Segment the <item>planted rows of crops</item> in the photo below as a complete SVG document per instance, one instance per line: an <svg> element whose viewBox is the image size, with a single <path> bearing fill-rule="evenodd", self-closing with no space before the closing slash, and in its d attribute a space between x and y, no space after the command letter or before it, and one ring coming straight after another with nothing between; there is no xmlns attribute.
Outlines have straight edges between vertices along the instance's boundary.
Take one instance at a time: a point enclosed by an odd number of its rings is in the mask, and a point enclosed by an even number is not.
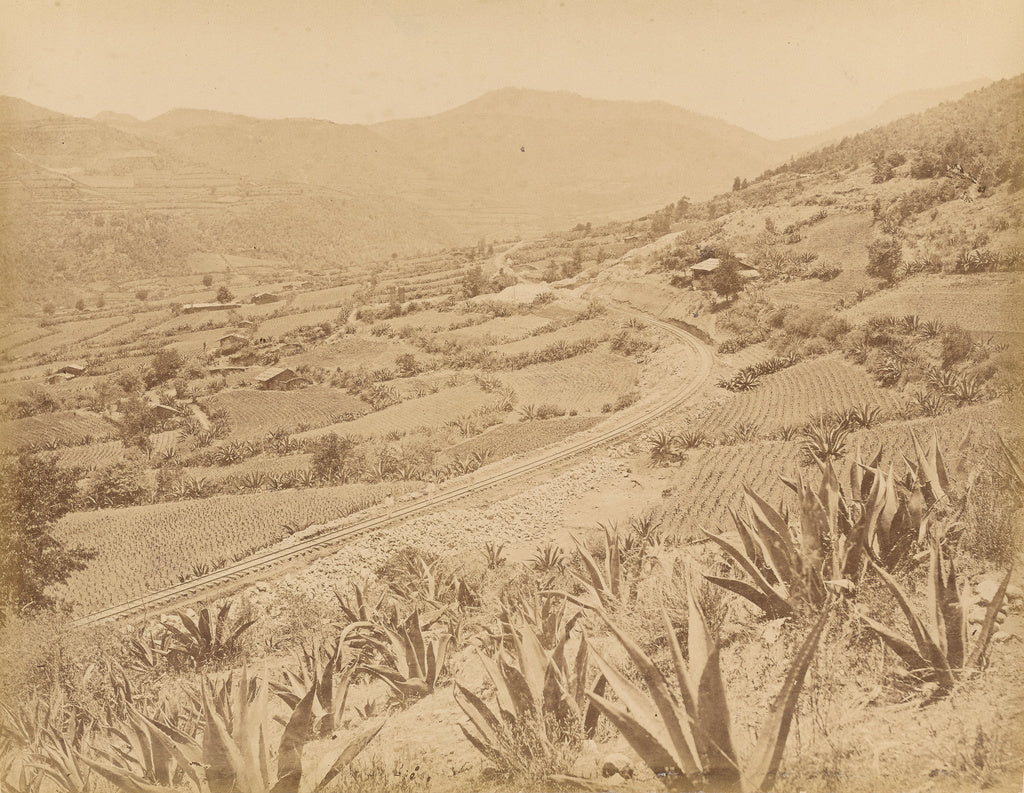
<svg viewBox="0 0 1024 793"><path fill-rule="evenodd" d="M576 416L537 421L528 421L499 425L475 437L447 449L444 456L455 459L477 454L496 460L520 454L525 454L563 440L573 434L585 431L602 420L598 416Z"/></svg>
<svg viewBox="0 0 1024 793"><path fill-rule="evenodd" d="M0 422L0 452L13 452L22 447L43 447L49 444L70 446L84 443L91 439L98 439L111 435L115 428L97 415L85 415L72 411L61 411L43 415Z"/></svg>
<svg viewBox="0 0 1024 793"><path fill-rule="evenodd" d="M406 401L363 416L355 420L340 422L294 435L297 440L315 438L330 432L359 435L363 437L380 436L390 433L406 433L422 427L434 427L460 418L495 401L495 395L486 393L474 384L467 384Z"/></svg>
<svg viewBox="0 0 1024 793"><path fill-rule="evenodd" d="M180 574L187 574L193 565L232 561L282 539L292 529L328 522L378 503L386 497L415 489L415 483L394 482L376 485L354 484L307 490L290 490L242 495L216 496L204 499L68 514L57 524L58 537L98 550L98 557L84 570L69 578L68 593L84 614L177 583Z"/></svg>
<svg viewBox="0 0 1024 793"><path fill-rule="evenodd" d="M639 367L633 359L601 350L597 350L564 360L534 365L514 372L502 372L501 376L517 394L519 405L538 404L553 404L565 409L583 412L598 412L608 403L612 403L633 389L639 375Z"/></svg>
<svg viewBox="0 0 1024 793"><path fill-rule="evenodd" d="M549 332L530 336L501 346L496 348L498 352L508 355L515 355L534 352L554 343L562 342L572 344L588 339L605 337L611 334L615 329L614 323L603 317L586 319L563 326Z"/></svg>
<svg viewBox="0 0 1024 793"><path fill-rule="evenodd" d="M835 357L830 356L801 362L781 371L760 378L752 390L726 397L721 404L700 426L708 435L727 430L740 423L756 424L764 432L770 432L783 426L801 424L822 413L842 410L866 404L877 405L885 411L897 408L901 403L897 393L877 386L863 369Z"/></svg>
<svg viewBox="0 0 1024 793"><path fill-rule="evenodd" d="M721 446L689 452L673 481L674 493L665 505L666 523L676 528L682 538L699 535L700 529L727 530L733 526L728 513L729 508L738 509L742 503L744 485L754 489L772 503L777 503L786 490L778 475L794 471L800 458L799 443L784 441L764 441L739 447Z"/></svg>
<svg viewBox="0 0 1024 793"><path fill-rule="evenodd" d="M365 413L368 409L366 403L342 390L319 386L309 387L292 391L264 391L246 390L224 391L211 397L207 402L208 409L225 412L235 438L253 438L262 436L275 429L283 428L288 429L303 425L315 427L335 423L340 416Z"/></svg>

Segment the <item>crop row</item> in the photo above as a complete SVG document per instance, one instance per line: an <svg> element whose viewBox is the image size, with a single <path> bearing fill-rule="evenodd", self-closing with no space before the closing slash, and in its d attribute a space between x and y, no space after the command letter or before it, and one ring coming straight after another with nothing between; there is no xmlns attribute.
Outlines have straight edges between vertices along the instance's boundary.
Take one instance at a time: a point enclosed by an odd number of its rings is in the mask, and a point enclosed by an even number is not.
<svg viewBox="0 0 1024 793"><path fill-rule="evenodd" d="M885 411L895 410L901 403L896 392L877 386L865 371L836 357L830 356L802 362L782 371L761 378L757 389L727 397L718 409L702 422L700 429L710 435L742 423L759 425L762 431L770 431L784 426L803 423L817 415L867 404L878 405Z"/></svg>
<svg viewBox="0 0 1024 793"><path fill-rule="evenodd" d="M377 485L355 484L307 490L288 490L241 495L216 496L205 499L69 514L58 523L57 536L97 550L98 555L85 571L74 574L68 583L68 593L82 611L91 611L177 583L179 574L185 573L194 565L247 554L285 538L292 527L328 522L415 487L409 483L393 482Z"/></svg>
<svg viewBox="0 0 1024 793"><path fill-rule="evenodd" d="M314 427L335 423L340 415L360 414L369 409L364 402L342 390L321 386L313 386L293 391L257 391L245 389L219 392L208 400L209 409L225 411L235 438L256 438L278 428L290 429L303 425Z"/></svg>

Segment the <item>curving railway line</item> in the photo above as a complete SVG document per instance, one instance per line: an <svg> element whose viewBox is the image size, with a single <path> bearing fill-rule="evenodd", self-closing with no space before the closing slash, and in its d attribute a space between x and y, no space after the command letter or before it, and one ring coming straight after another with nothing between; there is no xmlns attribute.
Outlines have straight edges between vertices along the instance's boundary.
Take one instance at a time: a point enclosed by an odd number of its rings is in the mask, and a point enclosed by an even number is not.
<svg viewBox="0 0 1024 793"><path fill-rule="evenodd" d="M710 374L714 356L710 349L685 330L670 323L644 316L645 321L664 330L689 346L696 354L699 366L693 377L672 390L663 402L640 415L613 423L598 434L576 441L570 441L544 454L391 510L386 515L370 518L332 530L284 548L271 549L205 575L86 615L75 621L76 626L82 627L129 618L135 618L181 606L242 582L263 575L278 567L316 555L388 524L534 472L543 467L566 459L624 436L680 406L702 386Z"/></svg>

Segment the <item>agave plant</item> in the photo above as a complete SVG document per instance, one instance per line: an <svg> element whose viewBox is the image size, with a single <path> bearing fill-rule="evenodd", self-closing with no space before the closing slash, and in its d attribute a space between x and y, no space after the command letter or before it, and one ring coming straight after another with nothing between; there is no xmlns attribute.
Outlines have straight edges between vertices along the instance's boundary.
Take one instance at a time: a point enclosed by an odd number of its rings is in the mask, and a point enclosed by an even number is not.
<svg viewBox="0 0 1024 793"><path fill-rule="evenodd" d="M650 460L657 465L664 465L681 460L682 456L680 452L679 438L676 434L662 430L656 430L648 439L650 450Z"/></svg>
<svg viewBox="0 0 1024 793"><path fill-rule="evenodd" d="M530 561L531 566L534 571L543 574L550 574L564 570L565 564L565 554L562 548L556 544L552 543L548 543L547 545L538 547Z"/></svg>
<svg viewBox="0 0 1024 793"><path fill-rule="evenodd" d="M683 449L693 449L708 445L708 438L705 432L698 430L690 430L679 433L677 437L679 446Z"/></svg>
<svg viewBox="0 0 1024 793"><path fill-rule="evenodd" d="M989 643L996 628L998 612L1002 606L1012 570L1008 570L987 608L980 628L972 643L969 639L965 603L957 582L953 559L945 560L939 539L932 536L929 549L928 602L925 618L918 616L909 603L909 598L896 581L882 566L872 559L871 566L897 601L910 627L911 640L861 613L860 618L902 660L913 682L934 684L933 698L950 693L956 680L965 670L984 668Z"/></svg>
<svg viewBox="0 0 1024 793"><path fill-rule="evenodd" d="M492 570L496 569L506 563L507 559L504 553L505 543L486 542L483 551L487 569Z"/></svg>
<svg viewBox="0 0 1024 793"><path fill-rule="evenodd" d="M805 675L815 654L829 611L824 608L799 648L761 730L751 757L742 762L735 750L723 676L720 669L719 650L691 588L689 592L688 660L684 658L675 630L666 611L662 611L666 637L671 652L676 686L672 684L638 645L599 608L598 612L629 656L647 687L646 694L592 647L596 663L619 698L614 702L597 693L589 694L591 700L612 723L669 791L770 791L776 779Z"/></svg>
<svg viewBox="0 0 1024 793"><path fill-rule="evenodd" d="M333 645L326 648L316 645L308 650L303 648L293 667L284 669L281 683L270 682L270 688L293 711L313 687L317 688L313 706L312 736L328 737L341 727L348 696L348 691L356 665L362 660L362 651L354 651L348 640L353 632L360 629L357 622L334 640Z"/></svg>
<svg viewBox="0 0 1024 793"><path fill-rule="evenodd" d="M821 421L806 426L803 430L804 438L801 445L801 450L808 456L821 463L833 460L837 460L846 454L846 441L851 431L844 422L831 422Z"/></svg>
<svg viewBox="0 0 1024 793"><path fill-rule="evenodd" d="M93 747L92 756L81 758L100 776L127 793L139 793L178 785L187 780L198 793L270 793L303 789L315 793L324 789L371 740L383 726L382 722L369 726L349 741L332 748L332 757L317 765L311 779L304 768L303 754L313 732L313 702L317 695L316 682L291 712L279 744L275 764L268 749L267 687L258 681L250 681L244 669L239 684L233 687L229 699L215 697L209 679L203 678L201 695L205 727L201 742L165 724L137 713L132 713L127 729L116 730L128 745L108 751Z"/></svg>
<svg viewBox="0 0 1024 793"><path fill-rule="evenodd" d="M550 649L546 649L532 625L504 626L504 637L493 657L478 651L479 657L495 693L494 707L490 706L479 696L457 681L455 693L456 701L470 721L470 725L460 724L462 732L473 746L501 771L528 764L533 758L556 755L555 744L573 739L577 729L584 737L593 738L596 732L599 709L587 699L594 694L601 696L605 692L606 678L602 675L590 685L589 662L590 650L585 634L581 638L576 653L571 659L566 650L572 628L579 616L578 612L572 619L561 624L561 631Z"/></svg>
<svg viewBox="0 0 1024 793"><path fill-rule="evenodd" d="M940 415L946 411L946 403L944 398L941 393L935 393L923 391L919 391L914 394L914 399L918 407L923 414L927 416L932 417Z"/></svg>
<svg viewBox="0 0 1024 793"><path fill-rule="evenodd" d="M446 673L452 636L448 631L441 631L427 637L421 628L418 611L413 611L404 623L395 628L382 625L366 626L371 632L364 634L374 645L383 658L380 664L362 664L357 668L383 680L402 701L431 694Z"/></svg>
<svg viewBox="0 0 1024 793"><path fill-rule="evenodd" d="M174 612L172 618L161 621L161 627L173 638L167 649L168 660L174 665L187 668L197 668L230 659L238 650L242 636L255 623L254 619L236 621L229 616L234 603L226 602L213 617L210 608L205 606L199 609L196 620L181 610Z"/></svg>
<svg viewBox="0 0 1024 793"><path fill-rule="evenodd" d="M754 441L760 437L761 427L755 422L740 422L733 427L732 436L736 441L744 443Z"/></svg>
<svg viewBox="0 0 1024 793"><path fill-rule="evenodd" d="M865 466L859 455L851 469L851 492L861 503L859 510L843 491L831 461L821 464L822 478L816 490L801 475L795 480L784 480L798 496L799 524L796 534L790 529L788 512L779 512L749 488L745 488L746 517L731 511L740 541L738 545L721 535L705 532L747 575L751 581L711 576L707 579L746 598L772 618L789 616L799 612L819 609L827 599L829 589L848 593L862 575L864 545L876 549L891 565L907 557L911 545L921 532L924 508L911 510L906 501L900 501L893 476L877 469L881 454Z"/></svg>
<svg viewBox="0 0 1024 793"><path fill-rule="evenodd" d="M852 425L865 429L869 429L880 421L882 412L880 407L876 405L865 404L853 407L847 412Z"/></svg>
<svg viewBox="0 0 1024 793"><path fill-rule="evenodd" d="M964 374L958 374L955 379L951 390L951 394L956 400L962 404L971 404L980 400L984 393L983 387L975 377Z"/></svg>
<svg viewBox="0 0 1024 793"><path fill-rule="evenodd" d="M241 481L241 487L245 492L252 493L257 492L263 488L267 481L266 474L260 471L254 471L243 474Z"/></svg>

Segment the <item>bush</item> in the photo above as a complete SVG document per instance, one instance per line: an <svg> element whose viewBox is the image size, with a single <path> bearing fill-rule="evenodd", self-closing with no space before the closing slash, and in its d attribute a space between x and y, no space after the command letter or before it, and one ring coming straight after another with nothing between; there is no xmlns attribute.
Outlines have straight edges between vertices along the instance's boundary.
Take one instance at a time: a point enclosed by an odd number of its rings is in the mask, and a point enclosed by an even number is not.
<svg viewBox="0 0 1024 793"><path fill-rule="evenodd" d="M966 360L970 355L974 347L974 343L967 331L957 325L946 327L940 338L942 349L941 357L943 369L948 369Z"/></svg>
<svg viewBox="0 0 1024 793"><path fill-rule="evenodd" d="M868 245L868 251L869 263L866 271L868 275L882 279L888 283L892 283L897 279L898 269L902 262L902 245L896 236L891 235L887 237L876 239Z"/></svg>

